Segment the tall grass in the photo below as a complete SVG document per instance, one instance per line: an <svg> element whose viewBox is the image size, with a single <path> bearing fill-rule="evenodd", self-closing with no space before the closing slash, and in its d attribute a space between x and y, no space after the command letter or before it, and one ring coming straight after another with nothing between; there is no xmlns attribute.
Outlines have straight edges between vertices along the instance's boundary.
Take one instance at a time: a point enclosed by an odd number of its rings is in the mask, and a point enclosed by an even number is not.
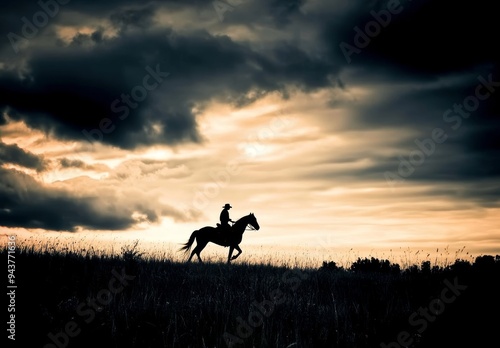
<svg viewBox="0 0 500 348"><path fill-rule="evenodd" d="M184 263L145 255L135 243L107 253L90 245L80 250L65 246L47 245L40 248L21 244L16 251L17 313L18 341L32 347L57 346L50 337L59 338L59 345L70 347L363 347L379 347L381 343L395 341L402 330L411 331L415 346L428 347L462 344L470 338L472 346L489 343L495 330L485 318L486 313L500 310L499 290L500 258L485 256L472 261L460 259L439 267L423 257L421 264L398 266L391 262L372 258L357 258L347 267L329 259L319 268L301 268L266 264ZM421 307L425 307L442 293L445 279L452 281L458 277L460 283L469 287L456 301L448 305L444 313L423 333L416 332L409 322L409 316ZM105 304L95 300L107 289L114 274L122 272L133 278ZM80 332L73 337L64 334L69 322L75 322ZM465 322L471 328L480 323L481 338L462 329ZM7 254L4 249L0 254L4 260ZM91 321L90 308L95 312ZM82 316L82 308L88 311Z"/></svg>

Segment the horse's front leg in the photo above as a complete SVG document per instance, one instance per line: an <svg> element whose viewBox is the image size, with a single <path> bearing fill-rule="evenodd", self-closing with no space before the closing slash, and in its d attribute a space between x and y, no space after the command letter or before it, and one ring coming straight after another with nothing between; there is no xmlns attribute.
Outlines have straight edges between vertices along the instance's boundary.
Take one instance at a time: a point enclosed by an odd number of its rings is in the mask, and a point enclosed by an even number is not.
<svg viewBox="0 0 500 348"><path fill-rule="evenodd" d="M234 248L239 252L234 256L230 259L232 260L235 260L242 252L241 248L237 245Z"/></svg>
<svg viewBox="0 0 500 348"><path fill-rule="evenodd" d="M226 262L230 263L232 258L231 258L234 248L233 246L230 246L228 257L228 261Z"/></svg>

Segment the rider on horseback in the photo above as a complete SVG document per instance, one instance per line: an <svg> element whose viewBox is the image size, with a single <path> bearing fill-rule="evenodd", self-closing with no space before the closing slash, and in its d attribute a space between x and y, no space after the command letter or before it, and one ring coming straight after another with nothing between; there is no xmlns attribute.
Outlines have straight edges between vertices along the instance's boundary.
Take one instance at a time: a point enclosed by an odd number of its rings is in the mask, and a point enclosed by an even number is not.
<svg viewBox="0 0 500 348"><path fill-rule="evenodd" d="M226 203L223 208L223 209L220 214L220 224L218 224L219 230L220 228L220 234L224 237L225 241L227 239L227 235L231 228L230 224L229 226L229 222L235 223L234 222L234 221L230 219L229 215L229 211L232 207L230 204Z"/></svg>

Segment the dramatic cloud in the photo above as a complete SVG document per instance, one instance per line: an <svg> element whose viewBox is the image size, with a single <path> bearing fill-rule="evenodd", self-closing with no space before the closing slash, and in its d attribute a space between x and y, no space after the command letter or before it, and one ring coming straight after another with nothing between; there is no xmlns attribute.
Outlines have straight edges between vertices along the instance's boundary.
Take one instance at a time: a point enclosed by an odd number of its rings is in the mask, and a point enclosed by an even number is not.
<svg viewBox="0 0 500 348"><path fill-rule="evenodd" d="M10 145L0 142L0 164L7 163L16 164L27 168L34 169L40 171L44 170L47 164L43 158L32 153L25 151L19 147L15 144Z"/></svg>
<svg viewBox="0 0 500 348"><path fill-rule="evenodd" d="M148 195L132 188L118 191L107 184L83 177L59 184L45 185L38 182L28 175L19 171L0 168L0 176L2 180L0 186L0 218L3 226L32 228L62 231L75 231L84 229L99 230L125 230L142 222L157 223L161 216L167 216L180 217L179 213L169 207L159 205ZM71 187L88 188L79 192L74 192Z"/></svg>
<svg viewBox="0 0 500 348"><path fill-rule="evenodd" d="M94 165L90 165L86 163L81 160L76 160L64 158L60 158L58 162L61 167L61 168L65 169L70 168L76 168L84 170L92 170L105 172L110 170L110 168L105 165L98 165L100 164Z"/></svg>
<svg viewBox="0 0 500 348"><path fill-rule="evenodd" d="M129 230L148 223L191 230L195 222L215 216L223 203L232 202L238 215L254 205L261 211L262 226L268 226L271 239L290 233L299 244L310 233L327 234L333 230L346 245L357 238L377 243L372 228L392 242L458 238L480 220L486 237L471 236L469 240L498 241L491 236L499 233L494 217L500 205L500 97L499 53L495 45L498 35L495 4L485 0L468 3L439 0L328 1L324 0L225 1L231 6L215 7L212 1L182 0L152 1L142 4L135 1L94 1L74 0L57 6L57 11L26 40L26 32L42 7L36 0L11 3L0 15L0 120L0 177L2 184L2 226L57 230ZM13 44L11 32L22 38ZM275 112L286 109L280 117Z"/></svg>
<svg viewBox="0 0 500 348"><path fill-rule="evenodd" d="M110 16L112 25L117 26L118 32L113 37L106 37L101 27L88 34L77 34L68 46L54 45L28 52L23 74L17 69L0 71L0 107L13 119L26 121L29 126L43 130L62 139L100 141L125 148L156 144L173 144L185 142L199 142L201 138L197 127L196 114L201 112L208 102L218 100L241 106L248 104L272 92L286 93L289 87L312 89L329 86L329 75L335 72L334 66L310 56L300 48L285 42L258 50L243 42L238 42L228 36L211 34L205 31L177 32L175 28L145 28L152 20L154 6L139 10L118 10ZM141 30L126 30L130 24Z"/></svg>
<svg viewBox="0 0 500 348"><path fill-rule="evenodd" d="M96 229L109 229L113 230L127 228L135 222L130 215L126 215L128 211L121 211L111 205L106 207L99 204L99 197L77 197L64 190L51 189L41 185L26 174L12 170L0 169L2 180L0 188L0 194L2 205L0 212L2 225L9 227L16 227L37 228L61 231L75 231L78 227Z"/></svg>

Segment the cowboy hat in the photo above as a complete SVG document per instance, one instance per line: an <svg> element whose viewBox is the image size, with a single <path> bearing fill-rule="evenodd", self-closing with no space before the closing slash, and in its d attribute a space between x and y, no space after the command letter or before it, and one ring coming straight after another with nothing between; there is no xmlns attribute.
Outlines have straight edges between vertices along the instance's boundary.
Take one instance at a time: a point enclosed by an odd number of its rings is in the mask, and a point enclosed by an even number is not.
<svg viewBox="0 0 500 348"><path fill-rule="evenodd" d="M228 209L233 207L229 204L227 203L226 203L223 208Z"/></svg>

